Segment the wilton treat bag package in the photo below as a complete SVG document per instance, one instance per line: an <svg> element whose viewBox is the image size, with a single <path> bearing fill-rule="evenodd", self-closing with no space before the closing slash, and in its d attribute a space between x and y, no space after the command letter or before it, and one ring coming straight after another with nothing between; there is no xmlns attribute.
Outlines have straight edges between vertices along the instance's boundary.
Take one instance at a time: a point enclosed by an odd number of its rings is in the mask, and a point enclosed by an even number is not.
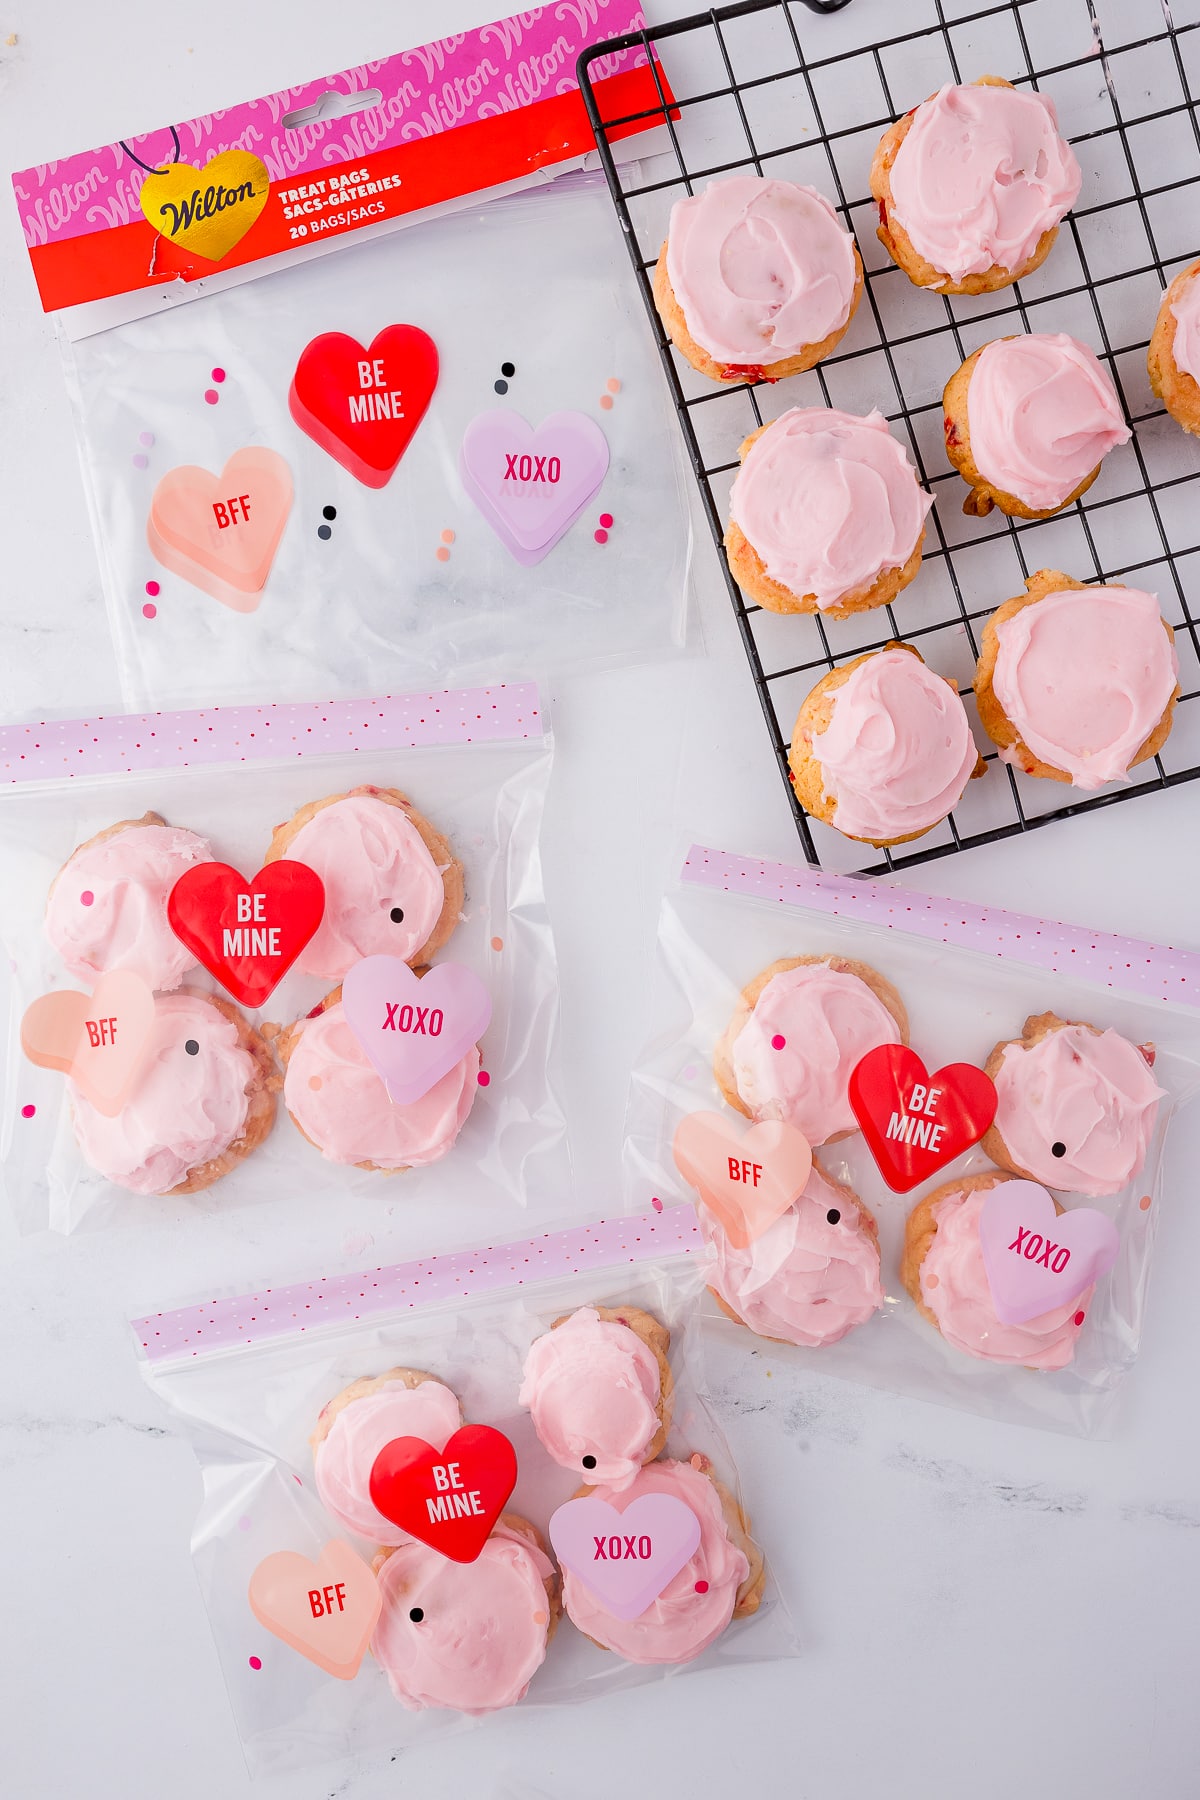
<svg viewBox="0 0 1200 1800"><path fill-rule="evenodd" d="M86 481L126 704L136 710L395 690L435 679L489 681L528 669L579 669L666 653L684 643L690 529L674 424L636 300L624 278L623 249L600 176L551 173L581 161L592 142L573 70L579 48L641 17L615 0L600 28L569 7L532 13L13 178L44 306L59 313ZM605 78L635 107L655 97L653 71L624 53Z"/></svg>
<svg viewBox="0 0 1200 1800"><path fill-rule="evenodd" d="M551 747L533 684L378 699L106 718L0 729L0 834L5 870L0 922L8 956L3 1169L23 1229L172 1217L199 1208L312 1194L373 1196L412 1215L410 1244L422 1249L449 1196L475 1209L464 1228L494 1217L496 1203L561 1202L571 1180L556 1079L557 973L541 882L538 833Z"/></svg>
<svg viewBox="0 0 1200 1800"><path fill-rule="evenodd" d="M652 1039L632 1078L625 1154L630 1207L693 1200L708 1253L709 1303L745 1341L780 1340L828 1372L1016 1421L1090 1434L1108 1427L1118 1387L1138 1352L1158 1210L1181 1204L1186 1176L1165 1159L1169 1122L1200 1085L1200 956L860 880L693 847L661 916Z"/></svg>
<svg viewBox="0 0 1200 1800"><path fill-rule="evenodd" d="M742 1492L725 1440L706 1406L695 1328L702 1278L690 1208L614 1219L540 1237L148 1315L133 1322L148 1379L196 1450L205 1490L191 1545L243 1748L254 1773L383 1744L396 1750L513 1707L566 1704L695 1669L793 1655L795 1635L755 1534L755 1495Z"/></svg>

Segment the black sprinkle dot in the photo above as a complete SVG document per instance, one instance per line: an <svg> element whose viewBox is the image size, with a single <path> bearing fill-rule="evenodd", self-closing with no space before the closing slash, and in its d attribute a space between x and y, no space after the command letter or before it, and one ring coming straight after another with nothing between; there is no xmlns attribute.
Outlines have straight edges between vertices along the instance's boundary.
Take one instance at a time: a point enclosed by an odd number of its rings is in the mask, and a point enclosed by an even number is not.
<svg viewBox="0 0 1200 1800"><path fill-rule="evenodd" d="M509 361L505 361L501 367L501 374L505 377L511 378L515 373L515 365Z"/></svg>
<svg viewBox="0 0 1200 1800"><path fill-rule="evenodd" d="M596 1466L596 1456L588 1454L582 1458L582 1466L587 1470L592 1471Z"/></svg>
<svg viewBox="0 0 1200 1800"><path fill-rule="evenodd" d="M325 520L332 521L336 519L337 515L336 507L332 505L325 505L322 510L322 515Z"/></svg>
<svg viewBox="0 0 1200 1800"><path fill-rule="evenodd" d="M423 1621L424 1616L423 1609L419 1607L415 1607L410 1610L409 1617L412 1622L418 1624Z"/></svg>
<svg viewBox="0 0 1200 1800"><path fill-rule="evenodd" d="M1064 1143L1060 1142L1055 1142L1051 1147L1052 1155L1060 1159L1066 1155L1066 1147Z"/></svg>
<svg viewBox="0 0 1200 1800"><path fill-rule="evenodd" d="M185 1050L188 1055L193 1056L198 1055L200 1047L198 1041L194 1039L188 1039L185 1043Z"/></svg>
<svg viewBox="0 0 1200 1800"><path fill-rule="evenodd" d="M502 379L497 379L494 384L494 391L499 395L505 395L508 391L508 382Z"/></svg>
<svg viewBox="0 0 1200 1800"><path fill-rule="evenodd" d="M330 525L323 524L317 528L317 534L320 540L329 540L332 534Z"/></svg>
<svg viewBox="0 0 1200 1800"><path fill-rule="evenodd" d="M831 1225L839 1224L841 1215L837 1208L831 1208L827 1213L827 1222Z"/></svg>
<svg viewBox="0 0 1200 1800"><path fill-rule="evenodd" d="M404 914L403 909L398 906L391 908L389 916L392 922L398 924L403 922L404 918Z"/></svg>

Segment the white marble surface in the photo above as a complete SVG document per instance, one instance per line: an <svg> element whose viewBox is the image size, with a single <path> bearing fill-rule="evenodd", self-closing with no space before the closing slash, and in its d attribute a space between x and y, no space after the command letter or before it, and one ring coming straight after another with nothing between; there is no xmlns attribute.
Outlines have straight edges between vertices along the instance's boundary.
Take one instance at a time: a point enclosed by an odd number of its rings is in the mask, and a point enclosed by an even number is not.
<svg viewBox="0 0 1200 1800"><path fill-rule="evenodd" d="M1095 1445L1012 1429L791 1371L769 1355L713 1358L713 1389L752 1496L762 1537L800 1616L804 1655L786 1665L699 1677L557 1715L514 1716L398 1760L375 1756L258 1785L289 1800L546 1796L606 1800L614 1791L862 1800L871 1795L1183 1800L1197 1792L1194 1669L1200 1574L1200 1446L1195 1427L1200 1216L1194 1193L1200 1119L1183 1119L1173 1142L1148 1331L1115 1441ZM0 1789L15 1800L230 1800L250 1792L186 1549L199 1481L189 1450L171 1436L139 1378L123 1321L130 1310L218 1283L250 1284L359 1262L392 1254L386 1220L362 1205L335 1221L296 1204L137 1236L119 1232L18 1244L4 1225L0 1316L4 1754ZM699 559L708 659L572 684L556 693L560 761L545 859L559 930L571 1088L588 1206L612 1204L626 1073L645 1026L640 1006L658 889L681 832L787 855L791 829L723 592L703 541ZM7 1L0 11L0 160L5 170L353 62L490 16L493 0L344 0L245 5L243 0ZM3 572L0 576L0 706L10 716L113 699L116 687L52 329L38 309L11 205L0 205ZM1188 787L922 870L926 887L1199 947L1197 789ZM909 0L853 0L888 29Z"/></svg>

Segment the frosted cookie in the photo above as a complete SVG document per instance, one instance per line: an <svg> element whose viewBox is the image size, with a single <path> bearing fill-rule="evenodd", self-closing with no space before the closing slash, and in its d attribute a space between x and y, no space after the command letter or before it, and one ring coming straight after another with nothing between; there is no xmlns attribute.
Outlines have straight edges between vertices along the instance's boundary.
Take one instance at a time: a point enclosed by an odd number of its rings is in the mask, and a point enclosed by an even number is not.
<svg viewBox="0 0 1200 1800"><path fill-rule="evenodd" d="M395 1172L436 1162L452 1148L470 1112L478 1090L480 1055L477 1045L415 1102L396 1104L347 1023L339 986L314 1011L278 1034L277 1046L284 1071L283 1102L297 1128L331 1162L384 1172Z"/></svg>
<svg viewBox="0 0 1200 1800"><path fill-rule="evenodd" d="M697 1550L643 1613L630 1622L617 1619L597 1596L570 1570L563 1570L562 1607L575 1625L598 1645L640 1666L688 1663L713 1644L733 1619L754 1613L761 1601L765 1578L762 1556L751 1537L749 1523L731 1493L714 1477L709 1459L697 1453L686 1461L658 1460L638 1470L630 1484L617 1488L603 1484L580 1489L578 1497L594 1494L620 1512L646 1494L668 1494L683 1501L699 1519L701 1535Z"/></svg>
<svg viewBox="0 0 1200 1800"><path fill-rule="evenodd" d="M745 1249L735 1248L702 1205L696 1212L712 1258L708 1286L725 1314L761 1337L815 1349L836 1342L872 1317L883 1306L877 1226L871 1213L850 1189L834 1182L815 1166L801 1197Z"/></svg>
<svg viewBox="0 0 1200 1800"><path fill-rule="evenodd" d="M1021 1038L996 1044L985 1066L997 1089L998 1103L995 1121L981 1142L984 1150L1001 1167L1044 1186L1094 1197L1114 1196L1138 1177L1146 1160L1163 1094L1151 1074L1152 1051L1134 1045L1114 1030L1064 1020L1049 1012L1027 1018Z"/></svg>
<svg viewBox="0 0 1200 1800"><path fill-rule="evenodd" d="M627 1485L639 1468L660 1454L665 1444L670 1420L672 1380L668 1356L670 1334L658 1320L637 1307L583 1307L559 1320L531 1346L525 1361L518 1403L530 1410L539 1442L557 1464L617 1488Z"/></svg>
<svg viewBox="0 0 1200 1800"><path fill-rule="evenodd" d="M858 1129L848 1096L849 1074L868 1051L886 1043L908 1043L907 1012L895 988L866 963L834 956L783 958L766 967L742 992L736 1011L714 1054L714 1076L726 1102L754 1120L779 1119L798 1129L813 1147Z"/></svg>
<svg viewBox="0 0 1200 1800"><path fill-rule="evenodd" d="M110 1181L135 1193L149 1195L188 1194L204 1190L244 1160L267 1137L274 1121L278 1081L271 1049L231 1003L206 993L183 990L156 998L153 1026L144 1062L132 1093L115 1118L100 1113L69 1078L67 1086L76 1141L86 1162Z"/></svg>
<svg viewBox="0 0 1200 1800"><path fill-rule="evenodd" d="M383 1605L370 1645L396 1699L409 1710L450 1709L472 1716L490 1713L519 1703L543 1660L561 1612L558 1577L538 1530L521 1516L505 1512L475 1561L460 1564L413 1540L376 1558L374 1565Z"/></svg>
<svg viewBox="0 0 1200 1800"><path fill-rule="evenodd" d="M959 801L970 779L985 773L956 684L928 669L916 649L898 644L857 657L827 673L807 696L797 718L788 755L796 797L807 812L850 838L880 847L905 842L920 836L944 819Z"/></svg>
<svg viewBox="0 0 1200 1800"><path fill-rule="evenodd" d="M1105 455L1131 438L1113 382L1091 349L1063 333L1008 337L992 341L969 357L946 385L943 397L945 443L949 459L972 491L962 505L965 513L985 517L994 507L1011 516L1031 519L1048 518L1079 498L1094 483Z"/></svg>
<svg viewBox="0 0 1200 1800"><path fill-rule="evenodd" d="M339 1526L377 1545L395 1545L412 1542L408 1534L377 1511L370 1497L370 1472L380 1452L397 1437L419 1437L440 1451L463 1423L459 1400L449 1388L426 1372L397 1367L380 1376L356 1380L325 1404L309 1440L313 1455L314 1480L321 1502Z"/></svg>
<svg viewBox="0 0 1200 1800"><path fill-rule="evenodd" d="M863 270L857 247L828 200L814 188L755 175L736 175L711 182L702 193L676 201L654 275L653 290L657 307L671 340L694 369L716 380L777 380L809 369L837 347L862 296Z"/></svg>
<svg viewBox="0 0 1200 1800"><path fill-rule="evenodd" d="M823 407L792 409L750 435L740 447L741 467L733 484L725 543L730 569L746 594L765 608L780 613L822 613L837 619L886 604L914 578L920 565L926 515L934 501L920 486L915 470L878 410L862 417Z"/></svg>
<svg viewBox="0 0 1200 1800"><path fill-rule="evenodd" d="M1059 133L1054 103L1046 94L1017 90L1001 78L986 76L969 85L948 84L889 128L875 152L869 184L879 207L878 236L892 258L916 285L943 293L978 294L1006 287L1039 267L1051 251L1062 219L1078 197L1082 176L1075 154Z"/></svg>
<svg viewBox="0 0 1200 1800"><path fill-rule="evenodd" d="M119 821L79 845L55 878L48 896L45 923L46 936L73 976L91 984L101 975L120 970L134 971L152 988L166 992L177 988L186 972L195 966L195 957L173 933L167 918L167 898L174 884L188 868L213 859L209 842L190 831L168 825L157 812L146 812L140 819Z"/></svg>
<svg viewBox="0 0 1200 1800"><path fill-rule="evenodd" d="M1122 586L1088 586L1056 570L1040 570L1026 581L1027 594L1007 600L985 624L975 685L979 719L1004 761L1028 774L1091 790L1127 778L1131 769L1157 754L1170 734L1179 687L1174 635L1153 594Z"/></svg>
<svg viewBox="0 0 1200 1800"><path fill-rule="evenodd" d="M991 1171L950 1181L925 1196L908 1217L901 1266L902 1283L923 1315L955 1349L982 1360L1055 1371L1069 1365L1093 1289L1088 1289L1063 1306L1020 1324L1003 1323L997 1316L988 1283L980 1236L980 1217L986 1192L1012 1177ZM1065 1210L1055 1201L1056 1213Z"/></svg>
<svg viewBox="0 0 1200 1800"><path fill-rule="evenodd" d="M303 973L338 981L356 961L374 954L396 955L411 964L428 959L447 942L460 919L464 897L463 871L448 842L398 790L367 786L307 804L274 832L265 863L286 857L306 863L320 876L325 888L325 909L321 925L296 964Z"/></svg>
<svg viewBox="0 0 1200 1800"><path fill-rule="evenodd" d="M1188 432L1200 435L1200 280L1200 264L1198 260L1175 276L1163 296L1148 349L1148 372L1152 390L1163 402L1169 414Z"/></svg>

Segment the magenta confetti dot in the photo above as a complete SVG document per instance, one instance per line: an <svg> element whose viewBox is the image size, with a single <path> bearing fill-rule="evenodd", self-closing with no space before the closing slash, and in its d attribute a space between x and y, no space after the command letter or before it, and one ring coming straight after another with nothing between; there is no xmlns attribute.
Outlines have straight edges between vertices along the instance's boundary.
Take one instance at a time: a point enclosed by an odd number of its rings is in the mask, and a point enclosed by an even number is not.
<svg viewBox="0 0 1200 1800"><path fill-rule="evenodd" d="M28 1119L34 1117L36 1112L36 1107L32 1104L25 1104L20 1109L22 1118Z"/></svg>
<svg viewBox="0 0 1200 1800"><path fill-rule="evenodd" d="M211 371L211 379L217 383L222 383L226 377L226 371L221 367L214 367Z"/></svg>
<svg viewBox="0 0 1200 1800"><path fill-rule="evenodd" d="M79 896L81 904L86 907L91 906L94 902L94 893L90 890L83 890Z"/></svg>
<svg viewBox="0 0 1200 1800"><path fill-rule="evenodd" d="M143 453L139 452L134 454L131 459L133 466L140 470L145 470L148 466L148 457Z"/></svg>
<svg viewBox="0 0 1200 1800"><path fill-rule="evenodd" d="M148 580L145 584L145 592L152 597L157 597L160 592L160 584L155 580Z"/></svg>
<svg viewBox="0 0 1200 1800"><path fill-rule="evenodd" d="M606 512L600 515L599 525L605 528L611 528L614 522L612 514Z"/></svg>
<svg viewBox="0 0 1200 1800"><path fill-rule="evenodd" d="M144 446L148 448L153 446L155 442L155 437L153 433L147 430L143 430L139 435L139 442Z"/></svg>
<svg viewBox="0 0 1200 1800"><path fill-rule="evenodd" d="M655 1196L651 1200L651 1205L656 1212L660 1213L665 1209L662 1201L659 1197Z"/></svg>
<svg viewBox="0 0 1200 1800"><path fill-rule="evenodd" d="M603 544L607 542L608 538L608 534L606 530L599 528L594 531L594 540L599 544Z"/></svg>
<svg viewBox="0 0 1200 1800"><path fill-rule="evenodd" d="M700 1594L708 1593L709 1589L709 1583L705 1580L700 1580L695 1583L695 1591Z"/></svg>
<svg viewBox="0 0 1200 1800"><path fill-rule="evenodd" d="M778 1051L783 1049L786 1045L786 1038L782 1035L777 1033L772 1036L771 1043L772 1048Z"/></svg>
<svg viewBox="0 0 1200 1800"><path fill-rule="evenodd" d="M484 1070L480 1070L477 1076L477 1082L480 1087L487 1087L490 1083L490 1076L488 1072Z"/></svg>
<svg viewBox="0 0 1200 1800"><path fill-rule="evenodd" d="M210 388L204 392L204 399L208 404L213 405L217 404L219 397L218 391Z"/></svg>
<svg viewBox="0 0 1200 1800"><path fill-rule="evenodd" d="M257 1656L251 1655L248 1660L249 1665L253 1670L258 1671L262 1668L262 1660Z"/></svg>
<svg viewBox="0 0 1200 1800"><path fill-rule="evenodd" d="M154 619L157 615L157 607L151 602L146 602L142 608L143 616L148 620Z"/></svg>

